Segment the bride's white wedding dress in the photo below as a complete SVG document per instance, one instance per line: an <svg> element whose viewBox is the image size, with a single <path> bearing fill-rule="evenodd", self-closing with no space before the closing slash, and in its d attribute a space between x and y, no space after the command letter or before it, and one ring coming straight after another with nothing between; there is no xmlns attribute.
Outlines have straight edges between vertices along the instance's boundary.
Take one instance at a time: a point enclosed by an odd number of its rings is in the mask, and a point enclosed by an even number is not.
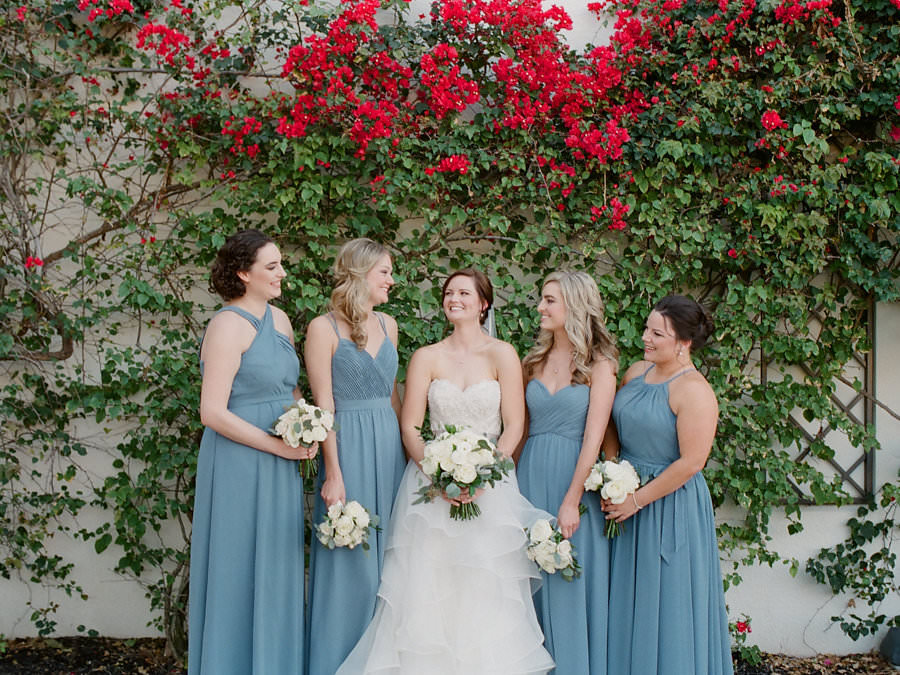
<svg viewBox="0 0 900 675"><path fill-rule="evenodd" d="M449 517L449 503L441 499L414 505L419 488L428 482L415 463L409 461L395 501L375 616L361 639L338 671L338 675L386 674L431 675L507 675L548 672L555 665L543 645L543 638L532 603L532 586L539 578L539 570L525 555L526 536L523 529L549 514L534 508L521 494L514 474L479 495L480 516L460 522ZM438 434L446 425L467 426L495 440L501 430L499 382L487 379L462 390L447 380L433 380L427 393L431 427Z"/></svg>

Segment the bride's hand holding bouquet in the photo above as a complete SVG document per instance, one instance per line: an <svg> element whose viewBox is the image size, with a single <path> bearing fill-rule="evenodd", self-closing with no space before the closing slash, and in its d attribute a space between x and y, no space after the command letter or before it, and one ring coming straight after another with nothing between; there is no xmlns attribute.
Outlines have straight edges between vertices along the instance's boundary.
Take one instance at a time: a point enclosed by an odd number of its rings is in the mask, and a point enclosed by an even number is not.
<svg viewBox="0 0 900 675"><path fill-rule="evenodd" d="M513 469L513 463L511 459L499 453L494 445L485 437L471 430L447 426L445 432L425 444L424 456L420 464L422 470L432 482L417 491L420 496L414 503L431 501L440 494L445 495L451 503L450 514L453 519L466 520L480 515L480 508L473 500L481 490L494 485Z"/></svg>

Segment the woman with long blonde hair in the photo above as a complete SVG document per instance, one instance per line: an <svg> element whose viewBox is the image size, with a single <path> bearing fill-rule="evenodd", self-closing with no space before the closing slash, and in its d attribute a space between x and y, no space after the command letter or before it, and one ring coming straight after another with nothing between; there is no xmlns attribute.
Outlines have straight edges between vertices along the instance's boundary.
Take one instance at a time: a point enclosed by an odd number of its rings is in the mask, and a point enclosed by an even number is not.
<svg viewBox="0 0 900 675"><path fill-rule="evenodd" d="M534 597L536 611L545 636L545 644L554 659L558 675L605 675L607 671L607 621L609 546L604 536L604 516L598 494L584 492L584 483L598 457L615 394L618 351L604 323L603 305L596 283L588 274L578 271L556 271L545 278L539 303L540 331L535 346L523 360L529 426L518 469L521 492L535 506L555 514L563 536L571 540L583 569L580 577L569 583L557 575L544 574L543 584ZM580 504L588 508L581 516Z"/></svg>
<svg viewBox="0 0 900 675"><path fill-rule="evenodd" d="M391 256L385 247L371 239L361 238L348 241L339 251L334 266L335 283L327 313L314 319L308 326L305 357L312 394L318 407L335 411L335 429L323 443L318 482L320 497L315 504L313 524L321 522L329 506L354 500L381 519L382 530L369 537L370 550L366 552L344 548L326 549L313 537L310 566L308 665L306 672L332 675L359 639L373 615L394 497L406 463L398 423L400 401L396 386L398 328L395 320L373 308L387 301L393 282Z"/></svg>

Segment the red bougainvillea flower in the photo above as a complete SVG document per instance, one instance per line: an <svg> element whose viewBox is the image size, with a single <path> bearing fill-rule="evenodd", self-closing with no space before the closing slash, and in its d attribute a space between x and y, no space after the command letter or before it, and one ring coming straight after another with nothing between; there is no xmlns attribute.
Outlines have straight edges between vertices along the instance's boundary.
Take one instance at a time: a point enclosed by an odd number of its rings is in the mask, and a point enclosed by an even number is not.
<svg viewBox="0 0 900 675"><path fill-rule="evenodd" d="M16 9L17 18L19 22L24 22L27 12L27 6L21 6Z"/></svg>
<svg viewBox="0 0 900 675"><path fill-rule="evenodd" d="M900 127L896 126L893 126L890 133L892 140L896 142L900 142ZM900 0L897 1L900 2Z"/></svg>
<svg viewBox="0 0 900 675"><path fill-rule="evenodd" d="M752 632L749 622L743 621L736 621L736 628L739 633L748 633Z"/></svg>
<svg viewBox="0 0 900 675"><path fill-rule="evenodd" d="M895 100L894 104L894 108L899 112L900 112L900 95L898 95ZM900 4L898 4L898 8L900 8ZM900 0L898 0L898 3L900 3Z"/></svg>
<svg viewBox="0 0 900 675"><path fill-rule="evenodd" d="M38 257L28 256L26 260L24 265L26 269L30 269L34 267L41 267L44 263L42 259Z"/></svg>
<svg viewBox="0 0 900 675"><path fill-rule="evenodd" d="M736 249L735 248L731 248L727 251L727 255L732 258L736 258L738 257L738 253ZM747 625L742 622L738 622L738 626L739 626L738 630L743 633L743 630L741 630L740 625L742 624Z"/></svg>
<svg viewBox="0 0 900 675"><path fill-rule="evenodd" d="M783 121L778 112L773 110L768 110L761 116L761 123L764 128L769 131L782 127L787 128L787 122Z"/></svg>
<svg viewBox="0 0 900 675"><path fill-rule="evenodd" d="M464 154L455 154L442 159L436 167L428 167L424 170L426 174L430 176L436 173L458 173L462 175L466 174L470 165L468 156Z"/></svg>

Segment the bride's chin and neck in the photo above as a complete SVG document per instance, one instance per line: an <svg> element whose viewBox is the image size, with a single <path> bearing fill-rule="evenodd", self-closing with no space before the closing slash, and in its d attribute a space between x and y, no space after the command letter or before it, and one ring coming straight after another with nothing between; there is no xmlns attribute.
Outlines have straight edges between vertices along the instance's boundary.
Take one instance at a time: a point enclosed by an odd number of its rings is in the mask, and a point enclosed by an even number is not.
<svg viewBox="0 0 900 675"><path fill-rule="evenodd" d="M447 318L453 329L450 335L446 338L449 342L454 343L460 346L476 346L483 343L488 336L480 322L476 319L459 319L455 320Z"/></svg>

